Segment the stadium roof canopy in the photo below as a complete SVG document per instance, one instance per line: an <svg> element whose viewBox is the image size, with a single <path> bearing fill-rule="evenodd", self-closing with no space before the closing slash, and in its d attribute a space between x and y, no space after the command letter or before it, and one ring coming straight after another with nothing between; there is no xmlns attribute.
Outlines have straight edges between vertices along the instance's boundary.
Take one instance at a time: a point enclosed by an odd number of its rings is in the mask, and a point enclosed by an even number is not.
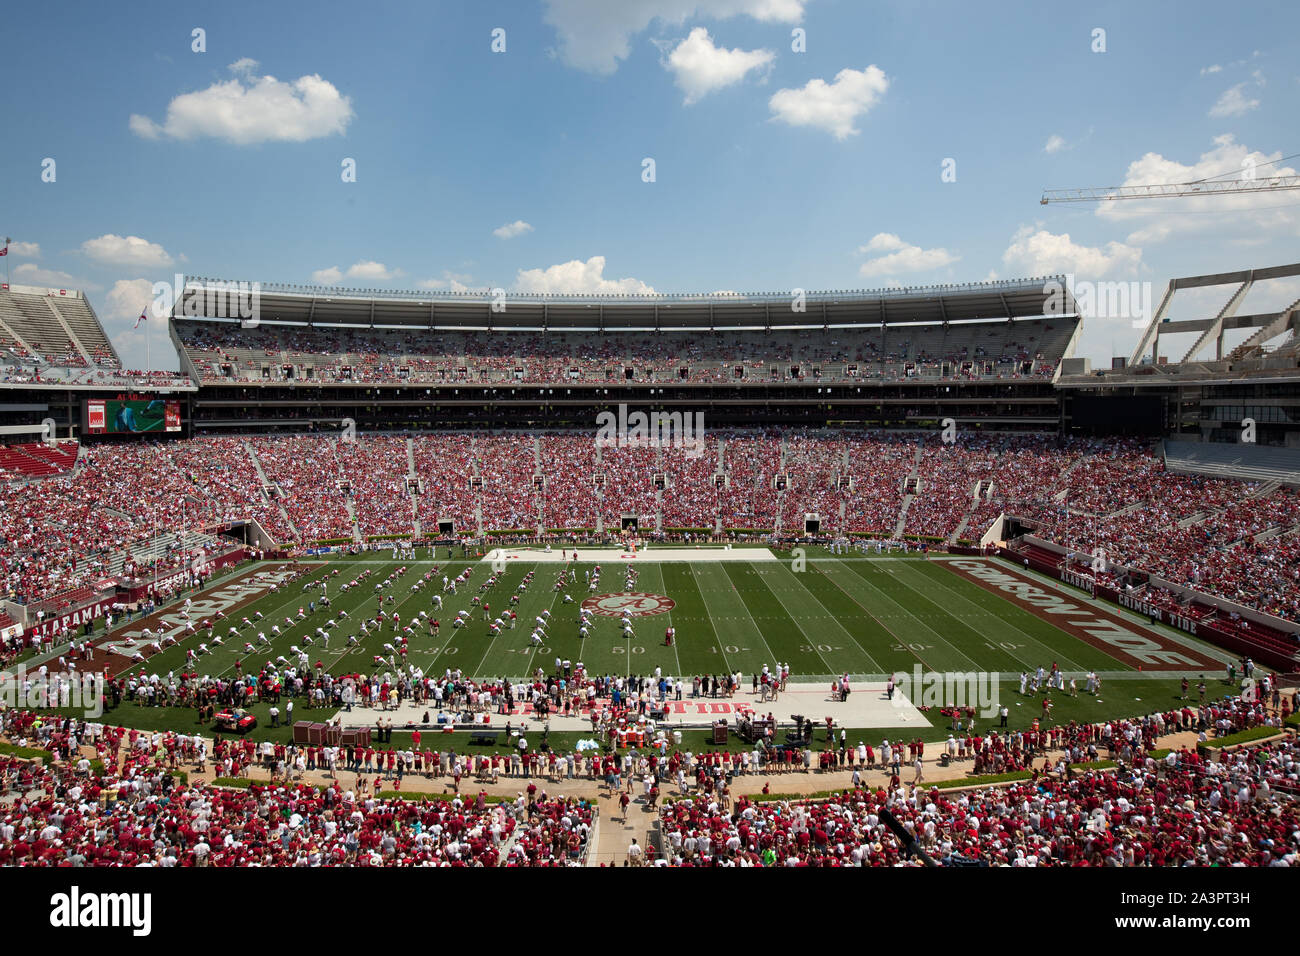
<svg viewBox="0 0 1300 956"><path fill-rule="evenodd" d="M343 326L455 329L550 329L651 330L854 326L1074 316L1077 308L1064 275L967 284L863 290L766 293L666 294L544 294L510 293L497 289L458 293L429 293L316 287L185 277L182 295L171 312L175 318L240 318L232 302L256 294L258 321Z"/></svg>

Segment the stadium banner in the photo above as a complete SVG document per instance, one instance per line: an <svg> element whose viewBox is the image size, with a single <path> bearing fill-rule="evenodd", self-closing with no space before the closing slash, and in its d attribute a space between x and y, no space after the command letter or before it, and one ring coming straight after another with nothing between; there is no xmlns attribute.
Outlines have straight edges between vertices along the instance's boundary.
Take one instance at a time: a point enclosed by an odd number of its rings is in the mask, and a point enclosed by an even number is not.
<svg viewBox="0 0 1300 956"><path fill-rule="evenodd" d="M115 595L95 601L83 607L54 616L48 616L34 625L28 627L24 635L25 640L30 642L39 637L56 636L66 627L70 632L106 613L118 599Z"/></svg>
<svg viewBox="0 0 1300 956"><path fill-rule="evenodd" d="M1085 584L1077 584L1066 576L1076 577L1071 572L1049 565L1045 562L1009 549L999 549L999 555L1018 566L1027 567L1047 576L1090 592L1093 597L1105 600L1146 616L1155 621L1200 638L1226 650L1250 657L1262 665L1281 672L1289 672L1294 669L1294 661L1255 642L1247 640L1210 622L1202 621L1158 607L1104 585L1094 585L1091 589ZM1209 598L1202 596L1201 600L1208 602Z"/></svg>
<svg viewBox="0 0 1300 956"><path fill-rule="evenodd" d="M180 403L161 399L88 399L85 404L83 423L85 431L92 434L138 434L182 431Z"/></svg>

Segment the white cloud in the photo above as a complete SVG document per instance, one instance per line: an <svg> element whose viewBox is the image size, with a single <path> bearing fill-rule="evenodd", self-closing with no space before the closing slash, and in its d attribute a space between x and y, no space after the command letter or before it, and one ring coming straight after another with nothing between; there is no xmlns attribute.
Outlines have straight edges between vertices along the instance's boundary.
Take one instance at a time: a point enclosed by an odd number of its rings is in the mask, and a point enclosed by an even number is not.
<svg viewBox="0 0 1300 956"><path fill-rule="evenodd" d="M8 244L9 255L26 258L40 258L40 248L39 243L29 242L15 241Z"/></svg>
<svg viewBox="0 0 1300 956"><path fill-rule="evenodd" d="M110 338L127 369L142 369L151 363L153 368L174 370L179 367L175 349L168 337L165 312L158 312L151 280L143 278L117 280L105 297L104 306L97 311ZM136 326L139 315L148 309L146 321Z"/></svg>
<svg viewBox="0 0 1300 956"><path fill-rule="evenodd" d="M502 239L510 239L534 231L534 227L525 221L521 220L517 220L513 222L505 224L493 230L493 235Z"/></svg>
<svg viewBox="0 0 1300 956"><path fill-rule="evenodd" d="M542 269L519 270L515 282L516 291L534 293L654 294L654 288L635 278L608 279L603 276L606 261L604 256L593 256L584 262L576 259Z"/></svg>
<svg viewBox="0 0 1300 956"><path fill-rule="evenodd" d="M373 260L361 260L349 267L346 274L349 279L387 280L399 277L404 273L399 269L390 269L383 264Z"/></svg>
<svg viewBox="0 0 1300 956"><path fill-rule="evenodd" d="M436 279L432 278L423 280L417 283L419 288L433 290L447 289L452 292L461 293L471 291L468 283L472 282L473 277L467 274L460 274L445 270L442 278Z"/></svg>
<svg viewBox="0 0 1300 956"><path fill-rule="evenodd" d="M173 263L173 259L160 244L150 242L138 236L120 236L109 233L94 239L86 240L82 245L82 250L86 255L100 264L144 268L153 268L169 266Z"/></svg>
<svg viewBox="0 0 1300 956"><path fill-rule="evenodd" d="M155 319L163 320L167 316L158 312L152 282L144 277L131 280L117 280L105 297L105 308L101 316L105 322L135 321L145 309L149 309L147 321Z"/></svg>
<svg viewBox="0 0 1300 956"><path fill-rule="evenodd" d="M879 233L857 250L862 254L885 253L862 264L859 270L860 275L868 278L905 272L924 272L944 267L961 259L942 248L924 249L906 242L895 234Z"/></svg>
<svg viewBox="0 0 1300 956"><path fill-rule="evenodd" d="M608 75L616 71L620 62L630 55L630 38L646 30L653 21L678 26L692 18L723 20L742 15L764 23L799 23L808 0L546 0L544 21L555 28L559 42L558 55L567 65L592 73Z"/></svg>
<svg viewBox="0 0 1300 956"><path fill-rule="evenodd" d="M864 245L858 248L858 253L891 252L905 248L907 244L896 235L887 233L878 233Z"/></svg>
<svg viewBox="0 0 1300 956"><path fill-rule="evenodd" d="M362 260L355 263L345 271L336 266L315 270L312 274L313 281L319 284L329 286L336 285L344 278L377 281L389 280L404 275L401 269L390 269L383 264L373 260Z"/></svg>
<svg viewBox="0 0 1300 956"><path fill-rule="evenodd" d="M40 267L34 263L23 263L11 269L14 283L65 289L94 289L100 286L64 272Z"/></svg>
<svg viewBox="0 0 1300 956"><path fill-rule="evenodd" d="M1014 235L1002 258L1004 264L1027 276L1042 276L1060 273L1071 273L1083 279L1093 280L1113 274L1136 274L1141 266L1142 250L1113 240L1102 247L1092 247L1076 244L1068 233L1054 234L1041 228L1022 226Z"/></svg>
<svg viewBox="0 0 1300 956"><path fill-rule="evenodd" d="M1220 64L1214 64L1210 66L1201 68L1200 73L1203 76L1222 72L1223 68Z"/></svg>
<svg viewBox="0 0 1300 956"><path fill-rule="evenodd" d="M298 142L344 133L354 114L349 97L342 96L334 86L317 74L305 75L291 82L282 82L273 77L256 75L257 62L244 57L229 66L236 78L213 84L205 90L178 95L168 105L166 119L161 125L143 115L131 114L129 128L141 137L154 140L164 137L186 140L208 137L243 145L272 141Z"/></svg>
<svg viewBox="0 0 1300 956"><path fill-rule="evenodd" d="M1067 144L1065 139L1058 134L1053 134L1048 139L1044 147L1044 151L1049 154L1053 154L1061 151L1066 148Z"/></svg>
<svg viewBox="0 0 1300 956"><path fill-rule="evenodd" d="M822 78L815 78L799 89L781 89L768 101L775 118L793 126L810 126L828 131L841 141L860 132L854 126L855 119L873 108L890 86L885 73L873 64L862 70L843 69L837 74L833 83L827 84Z"/></svg>
<svg viewBox="0 0 1300 956"><path fill-rule="evenodd" d="M729 50L715 46L705 27L697 27L671 51L663 62L664 67L674 74L676 85L685 92L685 104L690 105L709 93L740 82L748 72L769 68L775 57L772 51L764 49L748 51L737 48Z"/></svg>
<svg viewBox="0 0 1300 956"><path fill-rule="evenodd" d="M1294 236L1300 222L1295 209L1279 203L1276 195L1261 193L1187 197L1175 199L1130 200L1100 203L1096 211L1098 217L1113 223L1142 223L1125 238L1127 243L1144 244L1162 241L1175 234L1213 233L1217 236L1275 234ZM1255 168L1257 177L1297 175L1297 169L1275 163L1283 157L1281 151L1264 154L1237 143L1230 133L1213 138L1214 147L1200 155L1193 163L1185 164L1150 151L1130 164L1121 185L1172 184L1240 176L1248 169Z"/></svg>
<svg viewBox="0 0 1300 956"><path fill-rule="evenodd" d="M1222 118L1239 116L1258 108L1261 102L1257 99L1251 98L1244 93L1247 83L1239 83L1225 91L1210 109L1207 115L1212 118Z"/></svg>

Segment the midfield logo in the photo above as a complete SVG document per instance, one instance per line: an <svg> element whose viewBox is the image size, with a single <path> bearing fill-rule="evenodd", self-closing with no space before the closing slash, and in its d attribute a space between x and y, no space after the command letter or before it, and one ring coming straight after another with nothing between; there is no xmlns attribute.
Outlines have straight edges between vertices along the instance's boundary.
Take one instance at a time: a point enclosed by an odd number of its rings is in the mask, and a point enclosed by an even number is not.
<svg viewBox="0 0 1300 956"><path fill-rule="evenodd" d="M583 600L582 606L598 614L609 616L621 616L625 614L632 617L656 615L670 611L675 607L675 601L667 596L643 592L632 592L621 594L605 594Z"/></svg>

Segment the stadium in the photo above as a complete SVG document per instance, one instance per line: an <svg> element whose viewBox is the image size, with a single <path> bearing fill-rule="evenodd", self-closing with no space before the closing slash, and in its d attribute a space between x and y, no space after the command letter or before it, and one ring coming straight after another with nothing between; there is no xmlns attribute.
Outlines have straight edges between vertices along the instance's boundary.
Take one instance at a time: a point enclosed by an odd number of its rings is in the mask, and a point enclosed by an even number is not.
<svg viewBox="0 0 1300 956"><path fill-rule="evenodd" d="M822 196L819 223L783 226L768 211L713 213L672 192L673 151L638 172L655 199L560 201L564 189L599 176L578 151L564 153L573 178L536 185L509 149L446 160L479 191L438 180L446 210L421 199L449 141L420 139L422 167L384 157L395 193L354 192L335 210L301 184L320 155L277 156L344 133L355 102L311 71L285 85L247 57L171 100L163 120L130 114L131 148L172 148L180 161L113 172L174 219L216 151L232 176L167 243L107 232L62 254L66 273L46 261L90 200L18 198L32 241L7 239L0 295L0 865L35 868L382 867L569 868L832 867L1273 868L1300 864L1300 267L1286 241L1206 237L1232 219L1294 239L1279 192L1300 187L1279 151L1238 179L1234 143L1217 141L1213 170L1171 165L1163 183L1140 185L1141 164L1099 196L1044 192L1041 204L1099 199L1093 246L1023 223L985 278L963 198L928 249L872 227L859 259L776 269L761 248L799 259L836 217L869 219L856 196ZM636 278L607 279L603 256L539 268L503 249L543 230L508 218L485 253L468 238L472 201L492 205L488 176L507 179L579 236L621 236L663 277L693 276L699 288L770 278L768 291L663 292ZM796 31L810 0L758 5L739 0L621 26L658 47L688 110L734 86L693 62L749 63L708 38L660 36L691 20ZM871 68L813 89L813 99L864 82L845 121L786 87L769 96L766 135L820 131L847 153L893 87ZM580 65L584 24L559 0L542 0L553 48L528 69L583 71L612 85L628 51ZM1135 246L1180 228L1151 210L1191 195L1199 253L1159 280ZM377 210L358 239L416 253L426 233L446 264L440 279L336 250L337 234ZM710 190L767 188L718 149ZM803 273L864 287L831 290L785 282ZM469 282L471 271L516 269L514 283ZM573 134L600 151L628 128ZM813 181L845 174L800 151ZM1107 210L1133 198L1145 232Z"/></svg>
<svg viewBox="0 0 1300 956"><path fill-rule="evenodd" d="M158 766L204 768L212 787L276 781L318 787L354 773L394 800L484 785L487 797L539 778L554 791L603 792L614 818L623 787L644 810L640 847L683 863L711 855L707 823L660 794L751 793L759 815L780 804L758 797L931 776L946 788L1059 774L1063 792L1151 753L1195 754L1286 733L1296 675L1300 453L1268 414L1256 445L1216 442L1218 393L1254 380L1295 385L1297 361L1242 350L1209 363L1138 363L1097 376L1071 354L1082 320L1063 276L912 290L765 295L628 297L383 295L187 278L167 320L181 370L170 377L125 372L88 298L76 292L13 286L0 292L0 330L7 338L4 565L7 666L72 674L26 690L61 714L90 713L98 760L122 745L109 728L162 733ZM477 851L486 863L609 862L628 852L622 827L599 842L592 819L577 847L551 822ZM1300 274L1299 265L1230 275L1229 284ZM948 855L1006 863L978 841ZM1250 320L1257 328L1291 328L1291 310ZM1183 375L1199 382L1201 407L1185 413ZM22 706L12 706L9 739L26 739ZM1159 862L1215 862L1191 849ZM1272 787L1291 788L1280 764Z"/></svg>

